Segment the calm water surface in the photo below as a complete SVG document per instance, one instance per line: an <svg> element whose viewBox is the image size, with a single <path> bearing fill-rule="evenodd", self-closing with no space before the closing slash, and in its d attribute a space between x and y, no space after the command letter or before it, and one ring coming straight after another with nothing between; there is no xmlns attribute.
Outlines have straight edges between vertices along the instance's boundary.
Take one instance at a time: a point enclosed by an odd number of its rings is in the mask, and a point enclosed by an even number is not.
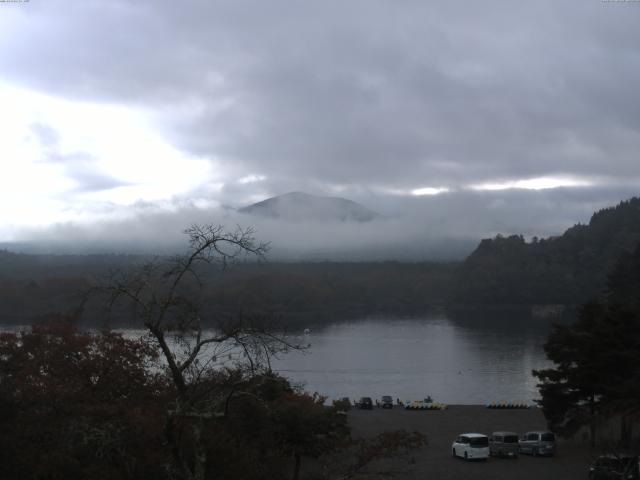
<svg viewBox="0 0 640 480"><path fill-rule="evenodd" d="M549 332L549 325L520 319L504 319L500 321L484 318L465 322L455 321L442 316L409 320L381 319L344 322L313 329L308 335L298 334L294 340L311 346L306 351L290 353L272 361L272 368L311 392L318 392L332 399L346 396L354 399L364 396L377 398L388 394L403 401L422 399L429 395L436 401L451 404L483 404L491 402L531 402L538 397L536 382L530 371L548 366L542 346ZM127 336L138 337L145 335L145 330L125 330ZM207 352L225 360L220 350ZM2 330L18 330L25 327L7 327Z"/></svg>
<svg viewBox="0 0 640 480"><path fill-rule="evenodd" d="M273 362L274 369L296 382L302 383L308 391L316 391L332 398L388 395L405 400L421 399L429 395L436 401L452 404L482 404L494 401L532 402L538 396L531 370L548 366L542 346L549 331L548 326L522 328L509 324L458 324L443 317L409 320L367 320L337 324L314 330L300 339L311 344L308 351L290 353Z"/></svg>

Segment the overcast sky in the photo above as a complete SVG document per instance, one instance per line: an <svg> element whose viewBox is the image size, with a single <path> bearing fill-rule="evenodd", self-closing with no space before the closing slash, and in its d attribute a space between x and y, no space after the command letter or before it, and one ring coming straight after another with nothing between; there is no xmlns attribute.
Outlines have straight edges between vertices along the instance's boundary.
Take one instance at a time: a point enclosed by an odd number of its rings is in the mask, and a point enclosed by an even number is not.
<svg viewBox="0 0 640 480"><path fill-rule="evenodd" d="M137 217L150 209L163 215L188 209L205 212L225 204L236 207L293 190L351 198L394 218L410 212L413 218L424 218L427 230L442 227L453 214L452 235L465 225L481 236L499 231L550 234L589 218L591 211L637 194L640 184L640 2L587 0L483 1L369 0L303 1L251 0L213 1L32 0L24 3L0 2L0 240L19 239L21 232L55 224L84 223Z"/></svg>

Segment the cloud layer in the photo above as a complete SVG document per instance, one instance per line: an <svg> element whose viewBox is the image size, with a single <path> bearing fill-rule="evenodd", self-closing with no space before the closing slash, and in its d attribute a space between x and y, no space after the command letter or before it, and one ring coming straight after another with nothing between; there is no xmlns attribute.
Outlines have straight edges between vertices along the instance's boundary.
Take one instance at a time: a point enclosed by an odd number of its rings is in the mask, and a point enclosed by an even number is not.
<svg viewBox="0 0 640 480"><path fill-rule="evenodd" d="M205 160L210 166L179 191L166 190L165 201L190 200L238 206L292 190L349 197L391 214L423 209L455 213L458 204L480 198L468 189L505 189L489 202L510 202L511 191L546 186L528 202L516 202L519 217L528 217L538 231L566 223L563 210L572 209L568 216L579 220L584 210L612 204L633 193L640 183L640 94L640 56L636 53L640 38L640 5L629 2L542 1L521 3L492 0L483 2L359 1L298 2L275 0L130 2L118 0L82 2L70 8L68 2L53 0L0 6L0 37L4 52L0 59L3 82L80 104L88 102L125 108L143 115L150 129L173 149L185 168L170 171L176 180ZM62 174L73 182L73 198L89 205L93 197L77 197L78 192L122 190L139 181L91 162L103 153L89 148L73 158L49 154L62 139L57 125L38 122L32 115L33 131L48 162L66 162ZM160 201L161 194L145 198L144 188L126 201ZM492 231L495 222L488 208L482 225L482 231ZM508 216L501 221L507 230L520 226ZM411 192L434 198L417 202ZM138 151L139 160L154 154ZM537 219L541 210L552 217ZM540 203L554 206L539 210ZM97 199L110 201L106 193Z"/></svg>

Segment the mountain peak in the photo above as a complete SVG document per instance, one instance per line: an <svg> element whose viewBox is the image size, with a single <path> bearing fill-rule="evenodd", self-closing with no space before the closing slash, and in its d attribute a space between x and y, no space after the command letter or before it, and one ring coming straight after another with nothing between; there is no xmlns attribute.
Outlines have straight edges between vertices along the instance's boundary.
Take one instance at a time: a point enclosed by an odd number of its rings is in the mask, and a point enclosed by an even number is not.
<svg viewBox="0 0 640 480"><path fill-rule="evenodd" d="M373 220L381 217L381 215L354 201L338 197L317 196L298 191L295 191L273 197L240 209L239 212L258 216L281 219L292 221L319 221L364 222Z"/></svg>

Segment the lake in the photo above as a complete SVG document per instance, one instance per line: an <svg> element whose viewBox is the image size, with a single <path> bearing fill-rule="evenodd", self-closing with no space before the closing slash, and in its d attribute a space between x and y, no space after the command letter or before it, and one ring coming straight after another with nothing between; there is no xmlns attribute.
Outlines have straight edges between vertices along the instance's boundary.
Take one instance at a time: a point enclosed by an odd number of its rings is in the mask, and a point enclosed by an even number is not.
<svg viewBox="0 0 640 480"><path fill-rule="evenodd" d="M538 397L535 380L530 371L549 366L542 347L550 330L550 323L506 315L501 317L473 314L464 319L454 319L443 315L412 319L379 318L340 322L312 328L309 334L292 335L293 343L310 344L304 352L294 351L271 361L273 369L311 392L317 392L332 399L346 397L356 399L362 396L378 398L385 394L403 400L416 400L431 396L435 401L450 404L484 404L494 402L531 402ZM230 366L242 355L229 355L224 346L206 348L202 355L218 355L218 364ZM143 330L127 329L123 331L128 338L139 338L147 333ZM2 327L3 331L16 331L25 327Z"/></svg>
<svg viewBox="0 0 640 480"><path fill-rule="evenodd" d="M273 369L301 384L310 392L316 391L331 398L347 396L354 399L364 396L376 398L387 395L404 400L424 399L428 394L436 401L451 404L484 404L495 401L531 403L538 396L535 379L530 371L549 366L542 346L550 329L548 324L533 324L529 319L526 328L519 323L505 321L457 322L443 316L408 320L378 319L340 323L314 329L307 335L301 335L300 340L311 345L306 352L292 352L274 361Z"/></svg>

